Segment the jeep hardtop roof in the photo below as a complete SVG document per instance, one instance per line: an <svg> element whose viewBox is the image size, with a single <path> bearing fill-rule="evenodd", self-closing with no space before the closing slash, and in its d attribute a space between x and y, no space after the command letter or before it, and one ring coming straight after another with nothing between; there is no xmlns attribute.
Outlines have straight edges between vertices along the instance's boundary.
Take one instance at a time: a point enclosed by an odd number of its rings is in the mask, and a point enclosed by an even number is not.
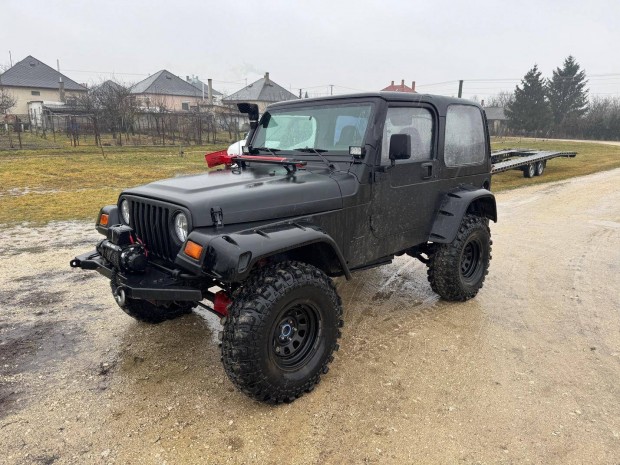
<svg viewBox="0 0 620 465"><path fill-rule="evenodd" d="M328 102L336 100L341 101L351 101L367 99L381 99L387 102L404 102L429 103L436 107L440 116L445 116L446 111L448 106L452 104L471 105L483 109L480 105L472 101L451 97L427 94L396 92L369 92L361 93L303 99L285 101L272 104L267 107L267 110L272 109L305 105L316 103Z"/></svg>

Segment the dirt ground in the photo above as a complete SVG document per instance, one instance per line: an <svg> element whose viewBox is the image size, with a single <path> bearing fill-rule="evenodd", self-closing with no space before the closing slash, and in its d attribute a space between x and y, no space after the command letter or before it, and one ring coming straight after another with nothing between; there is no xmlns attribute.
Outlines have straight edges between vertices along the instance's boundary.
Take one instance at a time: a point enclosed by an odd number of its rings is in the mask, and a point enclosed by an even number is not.
<svg viewBox="0 0 620 465"><path fill-rule="evenodd" d="M135 322L116 308L105 279L94 273L69 269L68 262L74 255L90 249L98 238L90 223L57 223L38 229L19 227L0 230L0 464L60 463L343 464L379 463L516 464L520 463L620 464L620 169L558 183L529 187L498 194L500 223L492 226L494 244L490 275L477 298L466 303L443 303L429 289L423 264L402 256L391 265L359 273L350 281L337 281L344 303L346 324L335 363L314 392L289 405L273 407L254 402L236 391L223 372L216 340L217 322L198 313L153 327Z"/></svg>

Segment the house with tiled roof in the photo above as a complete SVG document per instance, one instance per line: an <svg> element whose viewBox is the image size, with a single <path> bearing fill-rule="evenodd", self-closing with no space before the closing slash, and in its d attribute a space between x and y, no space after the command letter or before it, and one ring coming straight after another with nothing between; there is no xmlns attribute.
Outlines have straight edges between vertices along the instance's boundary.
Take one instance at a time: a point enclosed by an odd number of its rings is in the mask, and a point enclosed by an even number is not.
<svg viewBox="0 0 620 465"><path fill-rule="evenodd" d="M380 90L384 91L399 92L412 93L416 93L415 89L416 85L415 81L412 81L412 83L411 87L410 87L406 85L404 80L405 79L401 80L401 84L395 84L395 81L391 81L390 85Z"/></svg>
<svg viewBox="0 0 620 465"><path fill-rule="evenodd" d="M281 101L298 99L297 96L271 80L268 72L266 72L264 77L252 83L240 90L222 99L222 103L233 105L239 103L254 103L258 105L260 113L263 113L267 105Z"/></svg>
<svg viewBox="0 0 620 465"><path fill-rule="evenodd" d="M131 88L131 93L142 107L149 109L165 109L169 111L188 111L197 109L199 106L208 104L208 86L205 93L193 83L182 79L166 70L160 70L160 71L148 77Z"/></svg>
<svg viewBox="0 0 620 465"><path fill-rule="evenodd" d="M16 105L11 109L12 113L20 115L28 113L28 103L34 101L64 102L74 105L79 96L87 92L86 88L31 55L20 61L0 75L0 86L10 92L16 100Z"/></svg>

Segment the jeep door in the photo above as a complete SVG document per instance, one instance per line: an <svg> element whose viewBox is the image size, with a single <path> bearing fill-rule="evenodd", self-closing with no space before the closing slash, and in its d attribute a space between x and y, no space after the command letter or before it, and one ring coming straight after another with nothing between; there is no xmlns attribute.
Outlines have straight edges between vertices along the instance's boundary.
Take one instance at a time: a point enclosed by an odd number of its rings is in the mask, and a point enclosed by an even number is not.
<svg viewBox="0 0 620 465"><path fill-rule="evenodd" d="M374 236L381 239L381 252L389 254L426 241L430 230L439 192L439 184L437 180L437 138L439 118L434 107L420 103L416 104L396 103L388 105L381 146L381 158L377 162L373 183L371 227ZM392 161L389 158L390 139L393 134L407 134L410 138L410 158Z"/></svg>

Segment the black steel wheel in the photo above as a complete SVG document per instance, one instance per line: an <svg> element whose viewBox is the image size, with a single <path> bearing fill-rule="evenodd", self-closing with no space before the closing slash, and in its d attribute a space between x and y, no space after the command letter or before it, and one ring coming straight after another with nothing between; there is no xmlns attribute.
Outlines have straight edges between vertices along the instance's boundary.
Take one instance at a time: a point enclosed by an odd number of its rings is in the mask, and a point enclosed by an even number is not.
<svg viewBox="0 0 620 465"><path fill-rule="evenodd" d="M285 308L278 317L272 331L272 353L275 363L284 370L294 370L304 365L313 356L321 325L320 312L309 300L308 302L298 302Z"/></svg>
<svg viewBox="0 0 620 465"><path fill-rule="evenodd" d="M454 240L448 244L435 244L428 263L428 279L433 290L443 298L452 301L465 301L475 296L483 285L488 269L491 257L491 237L487 219L469 214L464 217Z"/></svg>
<svg viewBox="0 0 620 465"><path fill-rule="evenodd" d="M524 177L527 178L531 178L535 176L536 168L536 164L534 163L530 163L532 164L529 164L523 168Z"/></svg>
<svg viewBox="0 0 620 465"><path fill-rule="evenodd" d="M303 263L291 261L266 266L256 271L237 293L225 319L222 340L222 361L227 375L240 390L254 399L270 403L289 402L312 390L319 381L321 375L327 373L329 364L333 359L333 353L338 347L337 342L343 322L341 301L331 280L321 270Z"/></svg>
<svg viewBox="0 0 620 465"><path fill-rule="evenodd" d="M541 176L544 172L546 165L546 161L540 161L536 163L535 172L535 176Z"/></svg>

